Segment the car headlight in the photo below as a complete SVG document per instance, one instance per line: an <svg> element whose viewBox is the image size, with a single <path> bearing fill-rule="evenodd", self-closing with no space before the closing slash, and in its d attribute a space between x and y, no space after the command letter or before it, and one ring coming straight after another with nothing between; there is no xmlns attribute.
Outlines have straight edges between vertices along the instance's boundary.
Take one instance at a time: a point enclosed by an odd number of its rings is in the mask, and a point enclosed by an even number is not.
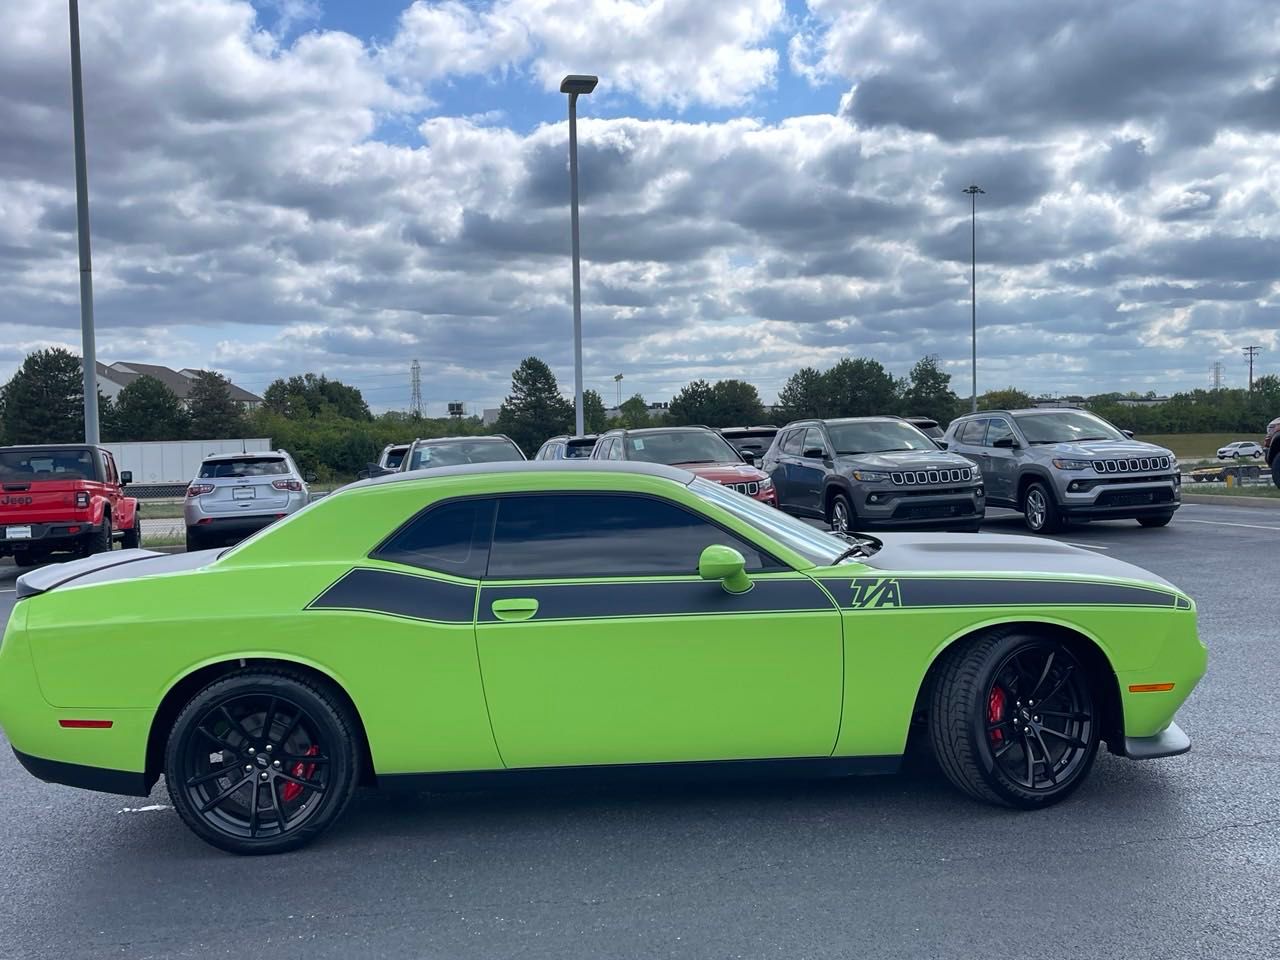
<svg viewBox="0 0 1280 960"><path fill-rule="evenodd" d="M890 474L886 472L875 471L855 470L853 473L853 478L861 482L886 482L890 480Z"/></svg>
<svg viewBox="0 0 1280 960"><path fill-rule="evenodd" d="M1053 459L1052 462L1055 467L1062 470L1082 470L1091 469L1093 465L1092 461L1086 460L1064 459Z"/></svg>
<svg viewBox="0 0 1280 960"><path fill-rule="evenodd" d="M981 470L976 464L970 467L972 479L976 482L981 482L982 478L982 474Z"/></svg>
<svg viewBox="0 0 1280 960"><path fill-rule="evenodd" d="M774 485L771 478L767 477L759 481L758 487L761 492L766 492L772 489Z"/></svg>

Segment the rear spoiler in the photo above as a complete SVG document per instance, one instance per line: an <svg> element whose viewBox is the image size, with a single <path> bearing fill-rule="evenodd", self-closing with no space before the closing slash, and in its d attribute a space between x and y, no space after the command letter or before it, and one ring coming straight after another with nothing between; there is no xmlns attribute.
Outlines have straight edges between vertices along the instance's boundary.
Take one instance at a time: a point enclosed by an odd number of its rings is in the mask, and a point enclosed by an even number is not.
<svg viewBox="0 0 1280 960"><path fill-rule="evenodd" d="M85 558L46 566L26 573L16 579L16 599L22 599L44 593L92 573L114 567L165 555L159 552L143 549L131 549L101 553Z"/></svg>

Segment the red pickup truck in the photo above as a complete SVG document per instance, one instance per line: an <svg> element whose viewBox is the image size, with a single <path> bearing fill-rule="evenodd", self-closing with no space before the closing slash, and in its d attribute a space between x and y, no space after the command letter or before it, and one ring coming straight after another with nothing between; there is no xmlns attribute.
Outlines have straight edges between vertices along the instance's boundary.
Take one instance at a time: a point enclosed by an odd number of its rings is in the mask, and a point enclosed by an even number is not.
<svg viewBox="0 0 1280 960"><path fill-rule="evenodd" d="M110 550L117 539L126 549L140 546L140 521L137 498L125 497L123 489L132 479L129 471L118 472L112 453L101 447L81 444L0 447L0 556L12 555L17 566L28 566L50 559L54 553L70 553L79 557Z"/></svg>

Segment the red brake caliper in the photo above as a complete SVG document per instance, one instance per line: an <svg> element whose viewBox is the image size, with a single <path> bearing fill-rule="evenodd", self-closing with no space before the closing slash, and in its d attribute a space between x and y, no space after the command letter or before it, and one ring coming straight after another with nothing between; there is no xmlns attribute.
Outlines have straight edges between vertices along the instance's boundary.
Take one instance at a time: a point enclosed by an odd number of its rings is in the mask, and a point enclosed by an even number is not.
<svg viewBox="0 0 1280 960"><path fill-rule="evenodd" d="M282 799L286 804L297 799L305 788L300 785L292 782L286 782L282 790ZM290 771L291 775L303 779L310 779L314 773L316 764L305 764L300 761L295 763ZM319 752L318 746L314 744L306 750L305 756L316 756Z"/></svg>
<svg viewBox="0 0 1280 960"><path fill-rule="evenodd" d="M989 723L997 723L1002 720L1007 697L1002 687L996 685L992 690L989 698L987 716ZM995 729L990 732L991 741L998 743L1003 741L1004 737L1002 729Z"/></svg>

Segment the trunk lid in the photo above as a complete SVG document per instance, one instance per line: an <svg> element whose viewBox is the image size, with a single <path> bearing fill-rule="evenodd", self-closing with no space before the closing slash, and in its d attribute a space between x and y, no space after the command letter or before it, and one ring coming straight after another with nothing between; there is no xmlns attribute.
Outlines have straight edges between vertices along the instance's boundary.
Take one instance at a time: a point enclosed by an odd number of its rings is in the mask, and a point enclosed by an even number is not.
<svg viewBox="0 0 1280 960"><path fill-rule="evenodd" d="M76 508L76 492L88 491L88 484L82 479L35 479L27 481L7 481L0 485L0 526L23 524L53 522L88 518L89 508Z"/></svg>

